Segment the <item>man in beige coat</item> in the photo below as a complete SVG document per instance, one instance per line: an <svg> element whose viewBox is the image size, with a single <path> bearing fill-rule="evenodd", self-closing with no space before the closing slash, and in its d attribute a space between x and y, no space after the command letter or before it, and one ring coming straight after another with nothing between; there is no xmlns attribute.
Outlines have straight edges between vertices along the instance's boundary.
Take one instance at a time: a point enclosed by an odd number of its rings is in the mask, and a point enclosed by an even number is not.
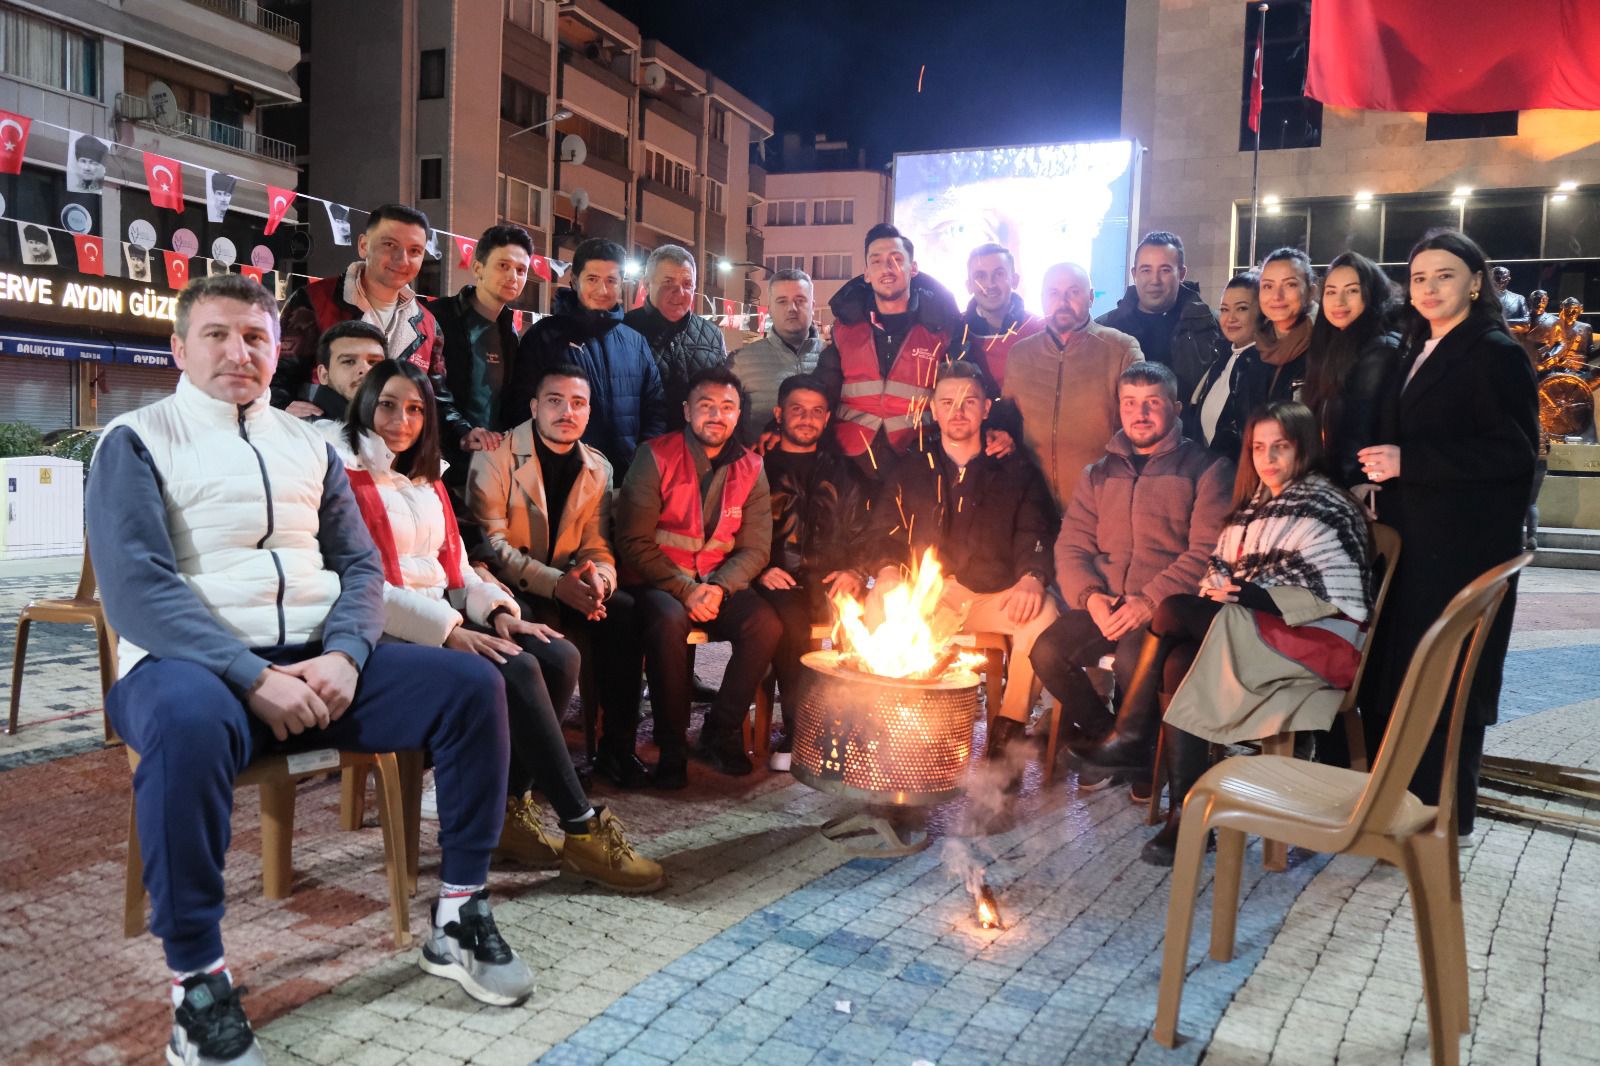
<svg viewBox="0 0 1600 1066"><path fill-rule="evenodd" d="M639 663L642 655L636 637L631 596L619 590L615 560L610 547L612 468L605 456L579 439L589 423L591 386L587 373L575 364L553 364L535 381L531 418L505 434L498 448L474 455L467 483L468 504L486 539L481 554L497 578L516 593L524 605L524 617L545 622L570 637L576 630L587 635L587 654L594 655L605 725L597 756L597 770L621 788L641 787L647 780L645 769L632 752L641 696Z"/></svg>
<svg viewBox="0 0 1600 1066"><path fill-rule="evenodd" d="M1046 330L1019 341L1011 351L1001 396L1013 402L1022 416L1022 446L1046 474L1058 512L1064 510L1084 469L1104 456L1107 443L1120 427L1118 404L1118 378L1124 369L1143 358L1137 340L1126 334L1090 321L1093 288L1086 270L1076 264L1064 263L1049 268L1044 276L1042 304L1047 316Z"/></svg>

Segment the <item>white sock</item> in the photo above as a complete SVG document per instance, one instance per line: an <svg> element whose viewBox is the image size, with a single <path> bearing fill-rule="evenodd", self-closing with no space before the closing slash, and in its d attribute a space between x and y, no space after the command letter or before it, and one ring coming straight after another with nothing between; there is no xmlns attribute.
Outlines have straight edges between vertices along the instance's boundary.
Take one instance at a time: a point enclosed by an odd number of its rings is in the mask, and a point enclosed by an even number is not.
<svg viewBox="0 0 1600 1066"><path fill-rule="evenodd" d="M477 893L483 890L486 886L482 884L470 886L441 884L434 922L436 928L443 929L451 922L458 921L461 909Z"/></svg>
<svg viewBox="0 0 1600 1066"><path fill-rule="evenodd" d="M211 964L198 970L184 972L172 971L173 979L170 988L170 992L172 1003L175 1008L182 1004L185 994L183 982L189 978L201 974L210 974L221 972L227 975L231 985L232 981L231 971L227 970L224 957L220 957Z"/></svg>

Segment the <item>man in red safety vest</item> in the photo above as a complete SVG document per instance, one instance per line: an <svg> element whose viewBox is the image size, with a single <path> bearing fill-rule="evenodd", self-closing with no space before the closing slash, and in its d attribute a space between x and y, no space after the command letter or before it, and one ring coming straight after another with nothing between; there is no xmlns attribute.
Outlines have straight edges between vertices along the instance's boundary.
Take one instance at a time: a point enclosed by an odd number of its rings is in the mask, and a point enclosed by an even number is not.
<svg viewBox="0 0 1600 1066"><path fill-rule="evenodd" d="M634 598L660 754L653 781L658 788L682 788L687 782L687 738L691 692L690 661L685 651L690 630L701 629L713 640L733 643L729 664L700 733L698 753L714 770L735 775L751 774L753 767L744 749L741 724L771 663L783 630L777 614L749 585L768 564L772 521L769 489L761 458L736 441L742 386L732 371L720 366L703 369L689 379L683 430L655 438L638 448L614 509L614 539L623 582Z"/></svg>

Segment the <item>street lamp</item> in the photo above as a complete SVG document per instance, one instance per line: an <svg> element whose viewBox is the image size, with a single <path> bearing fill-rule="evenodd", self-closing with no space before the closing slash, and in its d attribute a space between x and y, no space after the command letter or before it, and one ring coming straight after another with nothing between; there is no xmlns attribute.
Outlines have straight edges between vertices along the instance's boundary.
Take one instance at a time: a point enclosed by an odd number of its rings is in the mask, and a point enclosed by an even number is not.
<svg viewBox="0 0 1600 1066"><path fill-rule="evenodd" d="M719 272L724 273L730 272L737 266L766 270L770 273L771 271L764 264L748 261L733 261L723 258L717 264Z"/></svg>
<svg viewBox="0 0 1600 1066"><path fill-rule="evenodd" d="M573 117L573 111L563 108L557 110L550 119L519 130L505 138L508 140L525 133L538 129L556 122L560 122Z"/></svg>

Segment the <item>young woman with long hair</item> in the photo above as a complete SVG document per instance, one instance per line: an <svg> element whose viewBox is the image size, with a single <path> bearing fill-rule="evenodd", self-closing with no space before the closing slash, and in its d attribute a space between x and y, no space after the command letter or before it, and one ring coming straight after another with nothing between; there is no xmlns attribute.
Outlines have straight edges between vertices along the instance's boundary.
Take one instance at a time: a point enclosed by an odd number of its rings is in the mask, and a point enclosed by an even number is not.
<svg viewBox="0 0 1600 1066"><path fill-rule="evenodd" d="M638 855L624 837L621 824L606 808L593 808L579 782L561 730L557 708L566 708L578 681L579 652L547 625L523 621L517 599L495 582L483 580L467 561L444 481L435 400L426 375L407 360L384 360L370 371L351 402L344 431L344 458L356 502L376 545L384 570L384 637L485 656L498 667L506 683L511 751L504 828L494 857L633 892L654 891L666 882L660 865ZM546 832L528 791L536 786L554 807L566 839L556 842Z"/></svg>
<svg viewBox="0 0 1600 1066"><path fill-rule="evenodd" d="M1181 414L1185 436L1202 442L1215 451L1231 458L1238 453L1241 424L1231 413L1230 399L1239 387L1240 366L1253 357L1258 310L1259 277L1253 269L1236 274L1225 286L1218 303L1218 322L1224 338L1231 347L1227 356L1219 354L1207 370Z"/></svg>
<svg viewBox="0 0 1600 1066"><path fill-rule="evenodd" d="M1233 377L1233 386L1213 446L1238 446L1244 425L1253 412L1269 402L1295 399L1306 378L1306 353L1317 312L1313 268L1308 256L1299 248L1283 247L1270 252L1263 260L1258 272L1257 312L1252 347L1239 357Z"/></svg>
<svg viewBox="0 0 1600 1066"><path fill-rule="evenodd" d="M1386 728L1393 705L1419 639L1457 592L1485 571L1516 556L1523 547L1522 523L1531 493L1538 439L1537 396L1533 372L1525 353L1508 332L1483 251L1462 232L1443 229L1428 234L1411 250L1401 360L1385 392L1376 444L1357 453L1365 477L1379 488L1376 499L1379 520L1397 529L1402 549L1364 678L1361 708L1369 751L1375 752ZM1472 831L1484 732L1496 720L1503 667L1514 612L1515 580L1491 629L1469 697L1460 748L1457 782L1457 827L1464 836ZM1438 801L1448 714L1443 716L1413 780L1412 791L1427 804Z"/></svg>

